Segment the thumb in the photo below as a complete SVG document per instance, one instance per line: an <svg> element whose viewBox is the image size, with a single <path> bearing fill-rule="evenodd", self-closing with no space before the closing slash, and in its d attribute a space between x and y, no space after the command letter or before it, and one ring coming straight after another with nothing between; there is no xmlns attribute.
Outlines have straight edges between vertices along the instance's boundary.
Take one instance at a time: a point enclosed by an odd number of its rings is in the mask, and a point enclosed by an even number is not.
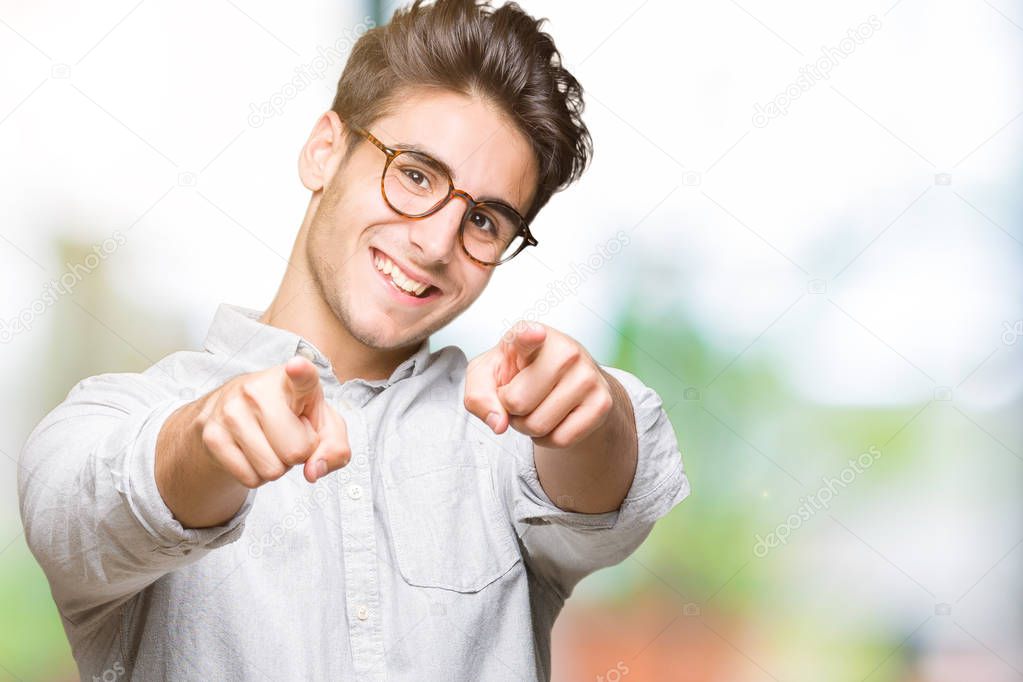
<svg viewBox="0 0 1023 682"><path fill-rule="evenodd" d="M302 356L297 356L288 360L284 367L283 387L289 406L296 415L304 414L315 400L316 394L320 387L320 382L318 370L312 362Z"/></svg>
<svg viewBox="0 0 1023 682"><path fill-rule="evenodd" d="M323 476L347 465L351 457L351 453L346 424L343 418L328 405L324 403L320 407L318 418L319 425L316 429L318 443L314 452L304 464L304 473L306 480L312 483Z"/></svg>
<svg viewBox="0 0 1023 682"><path fill-rule="evenodd" d="M509 417L498 396L499 376L505 363L501 355L488 351L477 363L470 367L466 373L464 392L464 406L472 414L486 423L489 428L499 435L508 428Z"/></svg>

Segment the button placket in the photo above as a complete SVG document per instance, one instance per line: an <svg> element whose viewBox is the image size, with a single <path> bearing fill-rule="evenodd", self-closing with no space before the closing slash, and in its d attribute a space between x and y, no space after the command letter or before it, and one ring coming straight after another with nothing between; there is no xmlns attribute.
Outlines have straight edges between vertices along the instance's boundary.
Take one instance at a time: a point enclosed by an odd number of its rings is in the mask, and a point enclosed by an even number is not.
<svg viewBox="0 0 1023 682"><path fill-rule="evenodd" d="M376 542L374 528L373 497L368 466L348 466L341 469L337 481L340 494L338 498L340 506L347 608L351 618L349 634L354 664L360 679L382 679L384 674L384 658L382 624L380 619L371 616L379 610L379 587ZM343 407L353 459L366 458L369 443L366 422L360 410ZM344 405L344 400L338 396L338 405Z"/></svg>

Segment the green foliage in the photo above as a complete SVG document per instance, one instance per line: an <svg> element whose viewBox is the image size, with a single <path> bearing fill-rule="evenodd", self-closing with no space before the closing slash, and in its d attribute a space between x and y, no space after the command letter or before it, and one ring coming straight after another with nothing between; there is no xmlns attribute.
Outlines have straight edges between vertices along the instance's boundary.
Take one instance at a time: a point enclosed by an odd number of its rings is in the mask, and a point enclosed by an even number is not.
<svg viewBox="0 0 1023 682"><path fill-rule="evenodd" d="M3 605L0 615L0 659L4 669L0 669L0 679L43 680L78 679L65 635L45 577L26 546L23 537L20 537L3 552L0 564L0 601Z"/></svg>

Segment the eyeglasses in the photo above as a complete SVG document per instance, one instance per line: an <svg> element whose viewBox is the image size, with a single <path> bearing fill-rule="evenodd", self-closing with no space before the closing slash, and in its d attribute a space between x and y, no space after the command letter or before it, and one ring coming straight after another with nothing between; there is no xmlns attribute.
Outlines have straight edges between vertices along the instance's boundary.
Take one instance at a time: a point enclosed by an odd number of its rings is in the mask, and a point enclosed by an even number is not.
<svg viewBox="0 0 1023 682"><path fill-rule="evenodd" d="M477 201L468 193L455 187L445 164L421 152L388 147L366 130L350 123L351 128L385 153L387 157L381 179L381 193L388 206L400 215L415 219L424 218L437 212L455 196L463 197L468 205L460 223L459 240L464 252L477 264L490 267L509 261L528 246L536 246L538 242L531 234L526 220L512 207L504 202L496 200Z"/></svg>

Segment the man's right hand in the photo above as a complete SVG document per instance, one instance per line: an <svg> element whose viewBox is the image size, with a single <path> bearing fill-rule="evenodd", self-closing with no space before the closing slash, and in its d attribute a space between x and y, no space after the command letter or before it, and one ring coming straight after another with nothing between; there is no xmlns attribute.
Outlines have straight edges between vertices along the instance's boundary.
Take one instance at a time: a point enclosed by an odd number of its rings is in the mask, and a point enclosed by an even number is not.
<svg viewBox="0 0 1023 682"><path fill-rule="evenodd" d="M285 363L262 371L235 377L209 396L198 416L203 446L214 463L247 488L255 488L279 478L294 465L304 464L304 477L311 483L330 472L341 468L349 462L351 456L345 421L325 400L317 368L303 356L296 356Z"/></svg>

